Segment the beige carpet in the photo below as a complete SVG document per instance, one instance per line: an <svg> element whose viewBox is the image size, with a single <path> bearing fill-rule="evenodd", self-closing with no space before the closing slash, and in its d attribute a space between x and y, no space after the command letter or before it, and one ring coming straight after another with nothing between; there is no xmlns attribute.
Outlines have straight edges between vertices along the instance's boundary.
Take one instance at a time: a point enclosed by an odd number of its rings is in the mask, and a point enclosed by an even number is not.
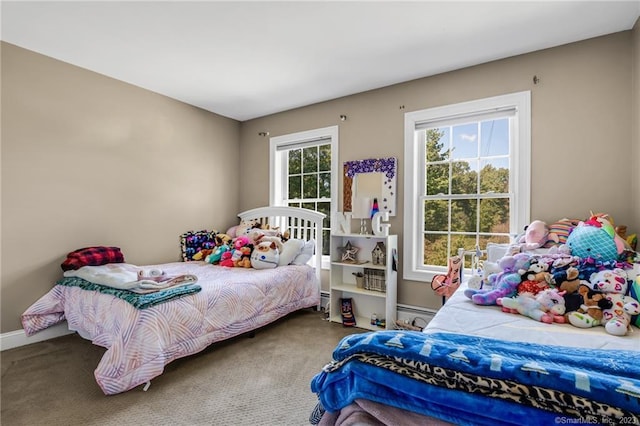
<svg viewBox="0 0 640 426"><path fill-rule="evenodd" d="M365 330L349 328L323 320L323 314L310 310L304 310L288 316L258 331L253 338L243 336L211 346L201 353L169 363L163 374L152 381L149 390L145 392L139 387L119 395L105 396L96 383L92 373L105 350L74 334L1 352L1 412L0 421L3 426L26 425L296 425L309 425L308 418L317 401L316 397L310 390L310 380L331 358L331 352L343 336Z"/></svg>

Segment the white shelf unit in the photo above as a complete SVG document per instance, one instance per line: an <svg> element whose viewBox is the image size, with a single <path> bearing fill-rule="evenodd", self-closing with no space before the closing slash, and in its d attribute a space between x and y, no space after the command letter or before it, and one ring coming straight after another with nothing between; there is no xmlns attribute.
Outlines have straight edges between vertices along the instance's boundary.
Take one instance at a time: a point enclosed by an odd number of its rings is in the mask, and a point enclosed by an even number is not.
<svg viewBox="0 0 640 426"><path fill-rule="evenodd" d="M351 298L356 322L356 327L376 331L385 329L393 329L396 318L397 294L397 235L380 236L365 234L332 234L330 242L331 263L330 282L330 321L342 323L340 298ZM384 275L385 291L370 290L356 287L356 278L353 274L358 272L365 273L365 269L372 271L381 271ZM343 251L341 250L348 242L353 246L358 248L356 255L357 263L342 262L341 258ZM385 244L385 265L380 265L372 263L372 251L380 241ZM378 319L385 319L386 327L371 324L371 316L375 313ZM392 267L396 262L396 270Z"/></svg>

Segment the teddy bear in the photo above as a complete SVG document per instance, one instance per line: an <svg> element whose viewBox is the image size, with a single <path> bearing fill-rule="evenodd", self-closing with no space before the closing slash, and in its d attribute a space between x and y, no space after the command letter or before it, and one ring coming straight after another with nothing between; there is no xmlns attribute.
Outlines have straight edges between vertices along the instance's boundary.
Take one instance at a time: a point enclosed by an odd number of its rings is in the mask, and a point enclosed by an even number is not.
<svg viewBox="0 0 640 426"><path fill-rule="evenodd" d="M579 277L579 270L572 266L566 269L562 269L555 271L551 273L551 282L554 286L554 287L567 292L567 294L571 294L575 293L578 289L581 283Z"/></svg>
<svg viewBox="0 0 640 426"><path fill-rule="evenodd" d="M600 291L594 290L585 284L580 284L572 299L565 296L566 311L565 318L568 323L571 323L570 317L573 312L576 319L585 314L594 320L594 325L600 325L603 317L603 310L612 308L612 302L605 297L605 294Z"/></svg>
<svg viewBox="0 0 640 426"><path fill-rule="evenodd" d="M515 295L517 291L517 286L522 282L522 276L529 269L531 257L528 253L519 253L512 256L510 255L505 256L498 262L501 272L496 273L489 275L488 279L489 289L477 289L469 288L465 289L464 294L467 297L474 303L480 305L495 305L498 298L503 297L510 297Z"/></svg>
<svg viewBox="0 0 640 426"><path fill-rule="evenodd" d="M589 281L589 288L603 292L605 299L611 301L611 308L602 309L602 320L599 321L586 313L574 312L569 315L569 320L572 325L582 328L588 328L600 325L604 325L606 332L613 335L620 336L624 336L630 330L631 316L640 314L640 302L630 296L626 296L628 285L627 278L627 274L622 268L616 268L612 269L605 269L592 274Z"/></svg>
<svg viewBox="0 0 640 426"><path fill-rule="evenodd" d="M565 311L564 292L559 292L555 289L545 289L539 293L534 297L528 294L519 295L516 297L501 297L496 300L496 304L502 307L503 312L518 313L544 323L565 323L564 315Z"/></svg>
<svg viewBox="0 0 640 426"><path fill-rule="evenodd" d="M246 246L236 250L237 253L240 253L240 257L235 259L234 260L234 266L237 267L252 268L251 262L251 258L250 258L252 250L249 246Z"/></svg>

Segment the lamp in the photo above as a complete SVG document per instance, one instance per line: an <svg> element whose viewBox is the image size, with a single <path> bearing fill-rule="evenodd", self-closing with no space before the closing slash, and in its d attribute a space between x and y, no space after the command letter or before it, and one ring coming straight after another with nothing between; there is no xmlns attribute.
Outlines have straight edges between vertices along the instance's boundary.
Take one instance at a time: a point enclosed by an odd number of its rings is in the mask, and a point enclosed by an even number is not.
<svg viewBox="0 0 640 426"><path fill-rule="evenodd" d="M360 234L368 234L367 230L366 219L370 218L371 206L371 199L368 197L354 197L353 202L352 211L353 215L352 217L356 219L360 219Z"/></svg>

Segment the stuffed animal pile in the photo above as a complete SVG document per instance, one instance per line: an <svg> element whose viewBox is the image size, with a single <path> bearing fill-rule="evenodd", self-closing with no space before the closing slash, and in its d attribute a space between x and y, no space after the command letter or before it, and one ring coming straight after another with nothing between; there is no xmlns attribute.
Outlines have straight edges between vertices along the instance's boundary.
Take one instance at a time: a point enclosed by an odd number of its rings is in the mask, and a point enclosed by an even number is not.
<svg viewBox="0 0 640 426"><path fill-rule="evenodd" d="M228 267L236 267L260 269L269 269L284 265L295 264L299 265L306 264L313 254L315 247L314 241L305 241L297 239L289 239L289 231L280 232L278 228L272 228L268 225L263 225L256 221L241 221L239 225L232 227L225 233L211 232L207 234L209 243L191 256L187 260L203 261L212 264Z"/></svg>
<svg viewBox="0 0 640 426"><path fill-rule="evenodd" d="M557 234L562 228L557 224L549 228L543 222L535 221L527 228L527 232L516 240L516 244L510 246L511 251L498 262L499 271L489 274L483 281L482 288L467 288L464 294L474 303L480 305L500 305L505 312L521 314L545 323L567 323L580 328L603 326L608 334L622 336L632 331L632 325L640 326L640 272L633 269L633 262L640 262L640 254L630 251L630 247L616 232L610 216L603 214L592 215L586 221L564 220L568 230L563 236Z"/></svg>

